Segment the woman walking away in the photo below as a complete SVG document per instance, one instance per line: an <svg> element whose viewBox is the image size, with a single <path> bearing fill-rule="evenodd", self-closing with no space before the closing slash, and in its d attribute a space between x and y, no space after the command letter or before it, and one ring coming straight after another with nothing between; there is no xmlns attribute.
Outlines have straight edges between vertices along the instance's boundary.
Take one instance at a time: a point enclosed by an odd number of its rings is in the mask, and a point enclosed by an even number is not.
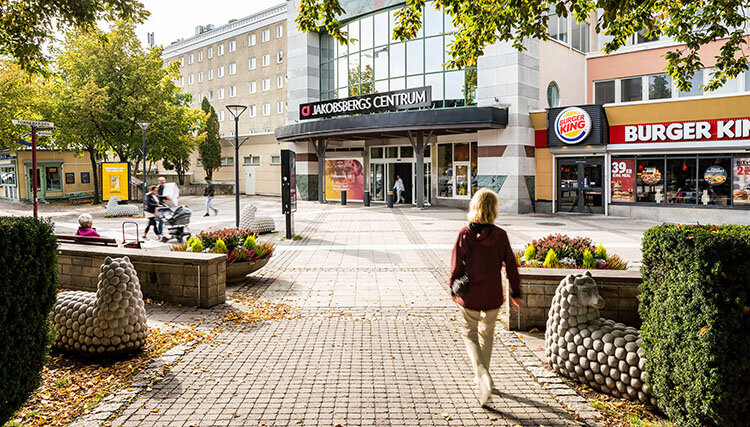
<svg viewBox="0 0 750 427"><path fill-rule="evenodd" d="M147 226L143 234L143 238L146 239L150 228L153 225L157 239L161 239L161 219L157 215L157 209L161 204L158 195L158 187L154 185L149 187L149 194L147 195L146 202L145 215L149 221Z"/></svg>
<svg viewBox="0 0 750 427"><path fill-rule="evenodd" d="M492 191L487 189L480 189L471 200L468 218L470 224L460 230L452 255L450 287L453 300L458 303L465 322L462 334L468 354L474 369L475 381L479 389L479 400L481 405L485 405L488 401L493 388L493 384L489 371L496 319L503 300L502 277L502 264L506 266L506 274L511 287L512 304L516 307L520 307L521 301L518 267L506 232L493 224L497 217L498 196ZM468 278L468 285L458 286L464 278ZM460 295L454 294L455 289Z"/></svg>
<svg viewBox="0 0 750 427"><path fill-rule="evenodd" d="M92 229L93 221L93 217L89 214L83 214L78 217L79 228L76 232L75 235L87 237L101 237L93 227Z"/></svg>

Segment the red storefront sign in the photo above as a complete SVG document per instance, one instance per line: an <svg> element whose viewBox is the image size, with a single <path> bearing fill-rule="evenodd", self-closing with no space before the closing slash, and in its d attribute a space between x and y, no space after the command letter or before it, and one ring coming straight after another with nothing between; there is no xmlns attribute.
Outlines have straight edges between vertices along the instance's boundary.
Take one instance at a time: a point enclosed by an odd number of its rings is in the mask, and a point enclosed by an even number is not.
<svg viewBox="0 0 750 427"><path fill-rule="evenodd" d="M611 167L611 200L614 202L635 202L635 159L623 160L612 160Z"/></svg>
<svg viewBox="0 0 750 427"><path fill-rule="evenodd" d="M653 143L676 142L741 140L750 138L750 118L731 118L729 119L718 119L695 121L670 122L628 125L610 126L610 144L637 143Z"/></svg>

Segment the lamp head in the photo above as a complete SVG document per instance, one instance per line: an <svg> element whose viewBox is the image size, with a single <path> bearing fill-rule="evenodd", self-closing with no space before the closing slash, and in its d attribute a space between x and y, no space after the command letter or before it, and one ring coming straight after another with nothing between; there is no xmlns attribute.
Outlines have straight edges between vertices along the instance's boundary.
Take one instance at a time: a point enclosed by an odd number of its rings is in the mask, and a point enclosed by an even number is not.
<svg viewBox="0 0 750 427"><path fill-rule="evenodd" d="M226 107L229 111L232 116L233 120L237 119L247 108L247 106L239 105L227 105Z"/></svg>
<svg viewBox="0 0 750 427"><path fill-rule="evenodd" d="M147 121L139 121L135 123L144 131L148 129L152 123Z"/></svg>

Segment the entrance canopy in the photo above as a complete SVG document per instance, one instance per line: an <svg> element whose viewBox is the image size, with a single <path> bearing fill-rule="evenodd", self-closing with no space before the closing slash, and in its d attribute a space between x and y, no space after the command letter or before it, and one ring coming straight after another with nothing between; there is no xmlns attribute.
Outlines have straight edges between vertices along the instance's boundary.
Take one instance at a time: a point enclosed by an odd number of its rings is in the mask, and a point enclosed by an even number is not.
<svg viewBox="0 0 750 427"><path fill-rule="evenodd" d="M459 108L409 111L353 116L301 122L277 128L275 134L277 140L293 142L317 139L336 140L399 138L407 138L410 132L423 132L438 135L465 133L481 130L506 128L508 121L508 110L491 107L464 107Z"/></svg>

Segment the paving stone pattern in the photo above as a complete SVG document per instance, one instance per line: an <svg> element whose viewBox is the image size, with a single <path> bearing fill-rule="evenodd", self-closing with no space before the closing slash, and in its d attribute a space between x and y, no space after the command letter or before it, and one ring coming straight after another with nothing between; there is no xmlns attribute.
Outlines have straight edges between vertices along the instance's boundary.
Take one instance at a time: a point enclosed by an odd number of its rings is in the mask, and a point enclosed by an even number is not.
<svg viewBox="0 0 750 427"><path fill-rule="evenodd" d="M252 282L234 292L253 292L270 301L287 303L299 309L293 318L263 322L255 326L228 327L207 343L186 354L165 377L124 407L112 424L117 425L319 425L332 426L533 425L577 425L573 418L511 354L508 346L497 340L491 370L498 391L485 409L478 406L471 369L459 333L458 311L447 294L447 250L431 250L429 230L419 230L411 224L424 219L422 211L328 207L324 207L300 232L304 240L282 243L286 246ZM153 307L149 321L173 322L211 314L215 311ZM371 249L383 244L396 246L388 250ZM345 249L358 245L369 249Z"/></svg>

